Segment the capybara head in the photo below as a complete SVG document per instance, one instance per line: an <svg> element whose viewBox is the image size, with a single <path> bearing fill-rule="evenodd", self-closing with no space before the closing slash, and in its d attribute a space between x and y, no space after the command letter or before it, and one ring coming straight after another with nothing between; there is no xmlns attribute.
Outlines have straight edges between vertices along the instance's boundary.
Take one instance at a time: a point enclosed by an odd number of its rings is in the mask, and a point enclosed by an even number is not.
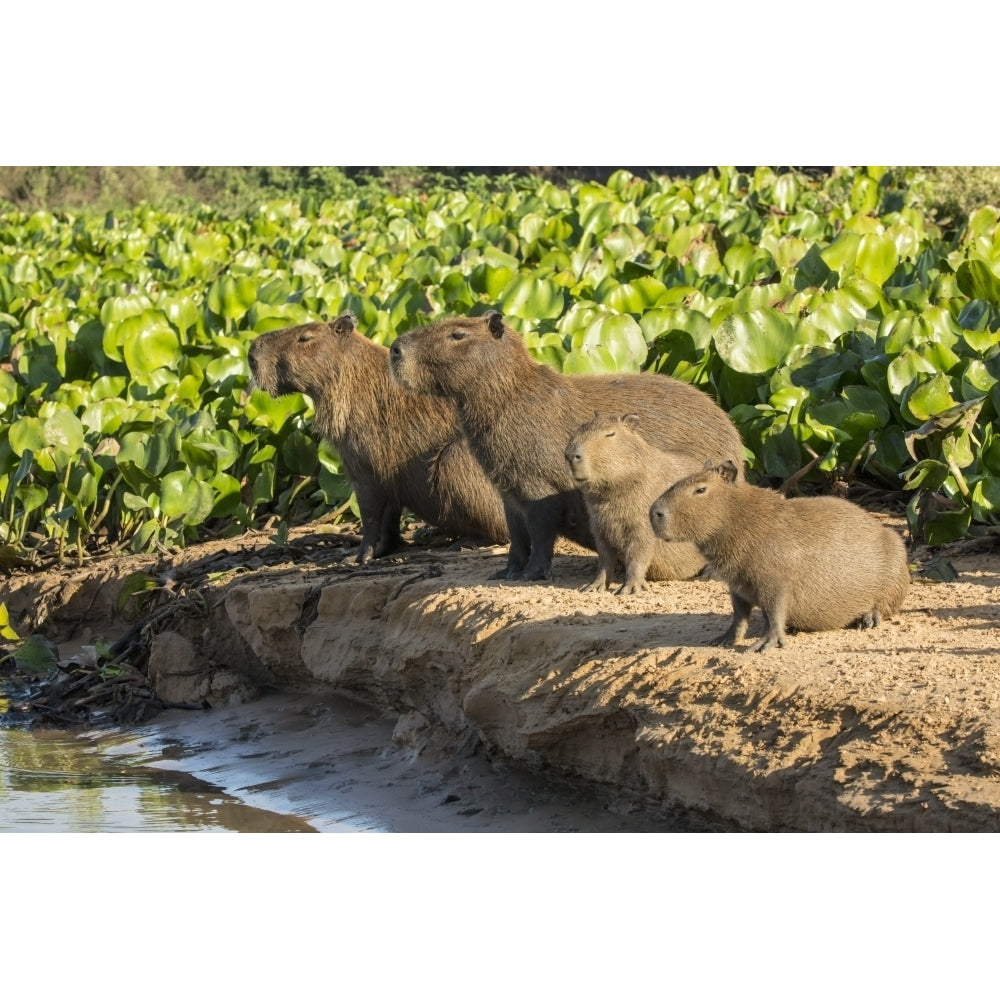
<svg viewBox="0 0 1000 1000"><path fill-rule="evenodd" d="M505 326L500 312L492 311L478 317L450 318L402 334L390 347L390 371L398 384L411 391L443 396L461 396L464 386L495 377L511 347L529 357L518 335Z"/></svg>
<svg viewBox="0 0 1000 1000"><path fill-rule="evenodd" d="M617 416L607 416L595 411L594 418L579 427L570 440L564 453L573 480L581 485L589 482L600 483L614 479L621 469L638 456L642 443L634 431L639 423L639 416L633 413Z"/></svg>
<svg viewBox="0 0 1000 1000"><path fill-rule="evenodd" d="M740 515L733 505L731 491L739 488L739 470L733 462L727 460L717 466L707 461L704 469L680 480L663 493L650 509L650 520L653 532L659 538L665 541L689 541L697 544L713 534L719 526Z"/></svg>
<svg viewBox="0 0 1000 1000"><path fill-rule="evenodd" d="M337 385L342 358L357 327L356 317L350 312L346 312L331 322L314 322L298 326L271 331L255 338L249 350L248 359L254 382L273 397L298 392L318 396L321 386Z"/></svg>

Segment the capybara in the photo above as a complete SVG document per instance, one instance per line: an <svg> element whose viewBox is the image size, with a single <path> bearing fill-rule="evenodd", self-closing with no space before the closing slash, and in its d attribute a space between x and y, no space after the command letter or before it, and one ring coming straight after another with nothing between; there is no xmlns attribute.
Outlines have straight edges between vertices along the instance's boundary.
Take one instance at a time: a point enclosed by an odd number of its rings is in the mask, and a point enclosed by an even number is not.
<svg viewBox="0 0 1000 1000"><path fill-rule="evenodd" d="M453 403L404 391L389 377L388 349L357 333L355 316L348 311L330 323L315 322L258 335L249 349L249 364L256 385L275 397L297 391L307 394L314 404L314 429L336 449L356 494L362 521L362 540L356 560L362 564L396 549L401 545L400 518L404 506L422 519L448 533L502 543L508 540L503 502L464 441Z"/></svg>
<svg viewBox="0 0 1000 1000"><path fill-rule="evenodd" d="M734 614L730 628L714 642L735 644L744 637L753 606L761 607L766 621L766 633L750 649L760 652L785 643L785 627L809 631L837 629L853 624L872 628L901 608L910 584L904 544L897 533L848 500L827 496L787 498L777 491L751 485L738 478L735 466L723 462L674 483L649 509L653 531L660 539L694 542L712 567L713 575L729 584Z"/></svg>
<svg viewBox="0 0 1000 1000"><path fill-rule="evenodd" d="M599 558L597 577L582 590L604 590L613 583L618 561L624 565L625 580L618 594L632 594L647 589L649 580L676 580L694 577L705 567L705 559L691 542L664 542L653 535L649 515L650 505L673 483L703 467L703 463L690 456L657 450L636 432L641 419L635 414L614 416L598 414L577 429L564 452L572 477L584 498Z"/></svg>
<svg viewBox="0 0 1000 1000"><path fill-rule="evenodd" d="M730 460L742 469L743 449L739 434L727 415L704 391L660 374L565 375L533 360L520 336L506 326L500 313L494 311L475 317L446 319L401 335L390 348L390 366L394 377L404 388L453 400L471 449L504 498L511 542L505 571L499 576L528 580L550 578L554 542L559 533L594 549L583 498L570 476L564 452L571 434L595 412L636 412L641 417L641 432L653 446L705 459Z"/></svg>

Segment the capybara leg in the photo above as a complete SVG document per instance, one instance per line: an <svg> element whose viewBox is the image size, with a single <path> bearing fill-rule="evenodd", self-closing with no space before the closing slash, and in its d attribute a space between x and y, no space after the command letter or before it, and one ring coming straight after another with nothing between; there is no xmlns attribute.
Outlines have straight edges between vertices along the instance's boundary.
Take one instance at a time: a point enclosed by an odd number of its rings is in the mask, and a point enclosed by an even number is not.
<svg viewBox="0 0 1000 1000"><path fill-rule="evenodd" d="M372 558L384 555L398 547L400 542L399 523L400 509L389 502L381 491L371 486L356 486L356 492L362 523L362 541L357 557L357 563L364 564L370 562Z"/></svg>
<svg viewBox="0 0 1000 1000"><path fill-rule="evenodd" d="M764 636L750 647L750 652L764 652L776 646L785 647L785 624L787 617L788 598L786 593L782 592L777 597L771 609L763 608L766 628Z"/></svg>
<svg viewBox="0 0 1000 1000"><path fill-rule="evenodd" d="M878 627L881 623L882 619L880 614L877 609L874 609L858 618L855 624L858 629L868 629Z"/></svg>
<svg viewBox="0 0 1000 1000"><path fill-rule="evenodd" d="M375 547L374 556L380 557L398 550L403 544L400 529L400 523L401 509L393 507L387 507L383 515L381 528L378 541Z"/></svg>
<svg viewBox="0 0 1000 1000"><path fill-rule="evenodd" d="M728 630L712 641L712 645L734 645L744 639L753 605L736 592L730 591L733 610L733 618Z"/></svg>
<svg viewBox="0 0 1000 1000"><path fill-rule="evenodd" d="M555 539L555 533L543 533L532 530L531 554L528 563L516 579L528 581L550 579L552 574L551 569Z"/></svg>
<svg viewBox="0 0 1000 1000"><path fill-rule="evenodd" d="M517 579L528 581L551 578L551 567L555 541L564 511L564 500L559 495L525 505L525 510L530 541L530 557L526 566Z"/></svg>
<svg viewBox="0 0 1000 1000"><path fill-rule="evenodd" d="M626 564L626 576L623 584L617 593L621 595L628 595L635 594L651 589L646 577L648 566L648 560L632 560Z"/></svg>
<svg viewBox="0 0 1000 1000"><path fill-rule="evenodd" d="M491 575L489 579L518 579L528 561L530 553L530 537L523 509L513 499L504 496L503 503L510 539L507 562L505 568Z"/></svg>
<svg viewBox="0 0 1000 1000"><path fill-rule="evenodd" d="M595 542L598 555L598 571L596 577L589 583L580 588L583 592L592 591L605 591L614 579L617 562L615 555L601 542Z"/></svg>
<svg viewBox="0 0 1000 1000"><path fill-rule="evenodd" d="M778 634L771 628L764 637L759 640L750 647L750 652L763 652L772 648L776 645L780 647L785 647L785 638L784 634Z"/></svg>

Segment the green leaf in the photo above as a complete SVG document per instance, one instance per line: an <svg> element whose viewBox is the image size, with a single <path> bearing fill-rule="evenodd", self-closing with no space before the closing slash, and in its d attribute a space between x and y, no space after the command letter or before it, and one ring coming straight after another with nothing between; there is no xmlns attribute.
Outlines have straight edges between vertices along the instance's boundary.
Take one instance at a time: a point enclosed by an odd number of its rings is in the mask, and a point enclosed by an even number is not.
<svg viewBox="0 0 1000 1000"><path fill-rule="evenodd" d="M186 525L197 525L210 516L214 502L214 497L211 487L195 478L186 470L178 470L168 474L163 478L161 486L160 505L163 512L167 517L174 518L180 517Z"/></svg>
<svg viewBox="0 0 1000 1000"><path fill-rule="evenodd" d="M988 522L996 518L1000 511L1000 478L988 475L979 480L972 489L972 514L977 521Z"/></svg>
<svg viewBox="0 0 1000 1000"><path fill-rule="evenodd" d="M939 556L929 560L921 566L920 575L935 582L952 582L958 579L959 574L951 561L944 557Z"/></svg>
<svg viewBox="0 0 1000 1000"><path fill-rule="evenodd" d="M645 339L650 344L663 334L673 330L680 330L690 335L691 341L696 348L704 350L711 344L712 338L711 322L706 316L697 310L680 307L664 307L650 310L644 313L638 323Z"/></svg>
<svg viewBox="0 0 1000 1000"><path fill-rule="evenodd" d="M795 331L791 323L782 313L772 309L731 315L724 319L714 334L714 343L719 354L728 366L738 372L750 374L761 374L771 371L784 361L795 342Z"/></svg>
<svg viewBox="0 0 1000 1000"><path fill-rule="evenodd" d="M934 547L945 545L963 538L967 535L971 519L971 509L967 508L958 511L940 512L931 520L924 525L924 540L929 546Z"/></svg>
<svg viewBox="0 0 1000 1000"><path fill-rule="evenodd" d="M47 444L66 456L76 455L82 450L84 442L84 429L80 420L69 410L59 409L44 422L44 433Z"/></svg>
<svg viewBox="0 0 1000 1000"><path fill-rule="evenodd" d="M976 259L970 259L959 266L957 273L957 279L960 290L971 299L977 299L987 302L995 307L1000 306L1000 281L986 262Z"/></svg>
<svg viewBox="0 0 1000 1000"><path fill-rule="evenodd" d="M638 323L629 315L606 313L597 316L584 331L575 333L572 338L572 351L564 363L564 371L574 371L576 362L571 360L577 351L592 352L587 364L592 365L600 357L601 368L591 367L595 371L619 371L638 372L646 359L648 348Z"/></svg>
<svg viewBox="0 0 1000 1000"><path fill-rule="evenodd" d="M912 350L908 350L896 357L889 363L886 377L889 389L892 395L896 397L902 396L905 390L919 377L925 374L937 374L935 367L919 353Z"/></svg>
<svg viewBox="0 0 1000 1000"><path fill-rule="evenodd" d="M856 233L845 230L836 239L820 252L820 256L830 269L838 274L841 282L855 273L857 254L862 238Z"/></svg>
<svg viewBox="0 0 1000 1000"><path fill-rule="evenodd" d="M19 640L19 636L10 624L9 614L5 604L0 601L0 638L10 641L15 641Z"/></svg>
<svg viewBox="0 0 1000 1000"><path fill-rule="evenodd" d="M117 599L116 606L118 613L122 613L135 595L154 589L159 586L159 581L153 576L143 571L137 571L128 575L122 582Z"/></svg>
<svg viewBox="0 0 1000 1000"><path fill-rule="evenodd" d="M33 634L20 645L13 653L14 661L18 669L33 676L40 677L55 669L57 665L57 652L53 644L39 634Z"/></svg>
<svg viewBox="0 0 1000 1000"><path fill-rule="evenodd" d="M557 283L549 279L538 278L520 271L510 279L499 298L499 303L502 313L525 319L555 319L563 313L565 302L563 290Z"/></svg>
<svg viewBox="0 0 1000 1000"><path fill-rule="evenodd" d="M10 428L8 438L12 449L16 455L21 456L27 451L36 453L42 451L47 443L44 426L41 420L35 417L25 416L16 421Z"/></svg>
<svg viewBox="0 0 1000 1000"><path fill-rule="evenodd" d="M880 287L891 277L896 268L899 258L896 246L890 237L873 233L868 233L860 237L855 264L858 274L865 279Z"/></svg>
<svg viewBox="0 0 1000 1000"><path fill-rule="evenodd" d="M131 330L123 345L123 354L125 362L133 378L141 378L160 368L177 366L180 355L180 342L177 333L162 317L156 318L146 315L137 319L142 321L139 327Z"/></svg>
<svg viewBox="0 0 1000 1000"><path fill-rule="evenodd" d="M663 283L657 279L649 276L645 276L626 283L620 283L613 278L605 279L595 294L595 300L620 313L629 313L640 316L659 300L666 289Z"/></svg>
<svg viewBox="0 0 1000 1000"><path fill-rule="evenodd" d="M823 287L832 273L830 265L823 258L821 249L818 244L812 244L808 249L797 261L794 266L798 276L796 280L796 287Z"/></svg>
<svg viewBox="0 0 1000 1000"><path fill-rule="evenodd" d="M910 490L920 489L929 492L934 492L941 488L950 475L950 471L946 463L932 459L926 459L915 464L907 473L905 479L905 489Z"/></svg>
<svg viewBox="0 0 1000 1000"><path fill-rule="evenodd" d="M317 451L316 444L312 437L298 430L292 430L282 444L281 449L282 460L287 468L294 474L304 476L314 475L317 470Z"/></svg>
<svg viewBox="0 0 1000 1000"><path fill-rule="evenodd" d="M951 383L947 376L940 374L935 374L919 384L905 396L905 406L916 421L922 422L933 416L942 414L956 406L956 401L951 394Z"/></svg>

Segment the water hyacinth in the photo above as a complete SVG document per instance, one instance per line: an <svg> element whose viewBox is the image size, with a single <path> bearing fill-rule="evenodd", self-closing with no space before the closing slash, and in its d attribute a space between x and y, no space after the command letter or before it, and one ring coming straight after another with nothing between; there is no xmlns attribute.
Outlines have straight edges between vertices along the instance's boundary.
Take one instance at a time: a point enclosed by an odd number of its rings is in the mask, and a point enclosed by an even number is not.
<svg viewBox="0 0 1000 1000"><path fill-rule="evenodd" d="M401 194L363 188L268 202L235 219L162 211L148 205L113 215L6 212L0 218L0 549L19 559L36 550L82 559L108 545L143 551L247 527L275 514L296 523L335 509L350 518L349 489L336 455L310 435L311 401L299 395L274 400L251 386L245 359L250 341L262 332L354 311L362 332L383 344L410 327L443 315L499 308L539 360L568 373L646 369L673 374L712 393L742 432L752 478L782 481L812 462L814 475L861 477L887 489L912 491L911 527L933 545L995 523L1000 505L1000 448L995 427L1000 377L1000 230L996 208L978 208L948 239L922 207L922 177L915 169L845 168L821 179L760 168L747 173L724 167L691 179L639 178L619 170L604 184L521 178L501 195L447 185Z"/></svg>

